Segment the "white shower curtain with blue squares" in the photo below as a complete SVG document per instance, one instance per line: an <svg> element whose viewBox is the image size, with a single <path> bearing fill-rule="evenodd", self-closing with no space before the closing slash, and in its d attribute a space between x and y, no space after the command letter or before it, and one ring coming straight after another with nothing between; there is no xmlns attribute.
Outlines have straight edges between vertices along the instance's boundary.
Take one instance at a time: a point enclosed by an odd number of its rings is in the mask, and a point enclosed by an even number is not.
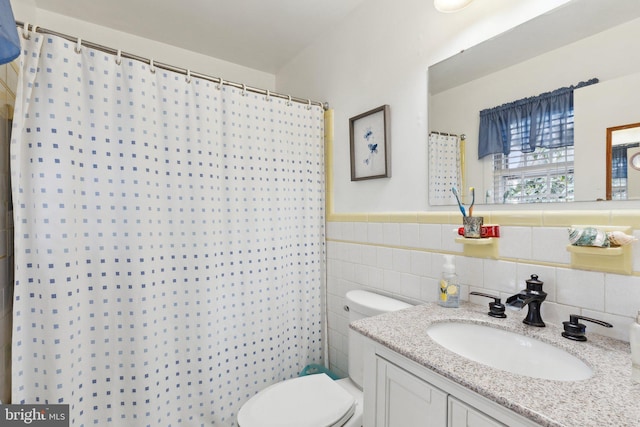
<svg viewBox="0 0 640 427"><path fill-rule="evenodd" d="M15 275L12 374L12 403L69 403L72 426L234 426L240 405L265 386L295 376L306 364L322 362L322 288L324 261L324 162L322 109L249 92L149 66L144 63L96 51L58 37L32 33L24 40L11 146L12 189L15 224Z"/></svg>

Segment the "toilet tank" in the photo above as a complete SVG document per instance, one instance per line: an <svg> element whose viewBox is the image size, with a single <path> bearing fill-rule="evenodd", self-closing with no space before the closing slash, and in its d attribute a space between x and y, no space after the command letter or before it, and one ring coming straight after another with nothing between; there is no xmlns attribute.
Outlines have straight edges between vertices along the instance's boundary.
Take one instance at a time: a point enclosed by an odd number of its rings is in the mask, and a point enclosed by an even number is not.
<svg viewBox="0 0 640 427"><path fill-rule="evenodd" d="M347 306L349 310L349 323L360 319L407 308L413 305L395 299L370 292L361 290L354 290L347 292L346 297ZM349 328L348 335L348 363L349 377L358 387L362 388L363 368L362 335Z"/></svg>

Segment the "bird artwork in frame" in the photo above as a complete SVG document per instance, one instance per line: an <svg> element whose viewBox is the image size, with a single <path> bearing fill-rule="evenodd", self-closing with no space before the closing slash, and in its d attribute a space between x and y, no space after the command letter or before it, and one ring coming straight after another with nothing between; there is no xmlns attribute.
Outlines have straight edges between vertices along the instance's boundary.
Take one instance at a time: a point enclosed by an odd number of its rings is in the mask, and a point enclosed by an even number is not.
<svg viewBox="0 0 640 427"><path fill-rule="evenodd" d="M389 106L384 105L351 118L349 122L350 136L351 176L351 181L390 177L389 168Z"/></svg>

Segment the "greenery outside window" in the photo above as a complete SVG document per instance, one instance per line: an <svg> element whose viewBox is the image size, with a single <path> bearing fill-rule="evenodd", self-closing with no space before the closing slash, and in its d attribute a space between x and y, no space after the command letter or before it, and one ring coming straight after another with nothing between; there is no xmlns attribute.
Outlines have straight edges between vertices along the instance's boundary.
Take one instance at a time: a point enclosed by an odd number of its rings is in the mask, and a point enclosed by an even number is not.
<svg viewBox="0 0 640 427"><path fill-rule="evenodd" d="M511 151L510 155L494 154L494 203L510 204L555 202L574 201L574 146L555 148L540 148L531 153L523 153L519 151Z"/></svg>

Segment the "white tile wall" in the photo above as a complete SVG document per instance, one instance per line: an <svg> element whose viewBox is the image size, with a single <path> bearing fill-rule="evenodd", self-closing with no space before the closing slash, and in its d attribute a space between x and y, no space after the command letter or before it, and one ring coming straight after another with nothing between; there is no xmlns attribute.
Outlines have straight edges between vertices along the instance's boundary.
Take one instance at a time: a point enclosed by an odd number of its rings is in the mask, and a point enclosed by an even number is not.
<svg viewBox="0 0 640 427"><path fill-rule="evenodd" d="M522 287L522 283L516 283L516 276L517 267L516 263L504 261L487 259L483 263L484 288L498 291L507 294L512 295L518 292ZM544 278L539 279L544 280Z"/></svg>
<svg viewBox="0 0 640 427"><path fill-rule="evenodd" d="M500 239L499 252L500 257L527 259L532 259L532 227L502 227Z"/></svg>
<svg viewBox="0 0 640 427"><path fill-rule="evenodd" d="M404 224L400 224L400 240L402 246L415 247L419 247L420 241L420 229L419 224L406 224L402 223Z"/></svg>
<svg viewBox="0 0 640 427"><path fill-rule="evenodd" d="M384 223L382 227L383 233L383 243L387 245L392 245L396 246L401 245L400 230L400 224L396 223Z"/></svg>
<svg viewBox="0 0 640 427"><path fill-rule="evenodd" d="M442 226L438 224L419 224L419 245L418 247L427 249L436 250L442 247Z"/></svg>
<svg viewBox="0 0 640 427"><path fill-rule="evenodd" d="M557 287L557 301L562 304L575 306L598 311L603 312L605 304L604 301L605 294L604 289L604 282L605 274L600 272L594 272L559 268L557 271L557 282L562 285Z"/></svg>
<svg viewBox="0 0 640 427"><path fill-rule="evenodd" d="M570 253L566 251L567 239L568 233L566 227L536 227L532 245L532 260L559 263L570 263Z"/></svg>
<svg viewBox="0 0 640 427"><path fill-rule="evenodd" d="M379 223L367 223L367 232L368 242L375 244L384 244L383 233L383 224Z"/></svg>
<svg viewBox="0 0 640 427"><path fill-rule="evenodd" d="M625 316L632 317L636 316L640 307L638 303L640 300L640 288L636 277L611 274L607 274L604 280L605 289L604 298L604 311L608 313Z"/></svg>
<svg viewBox="0 0 640 427"><path fill-rule="evenodd" d="M525 287L525 281L534 273L543 281L547 299L542 306L542 316L546 323L559 325L568 319L570 314L579 314L613 323L614 328L609 329L587 322L587 333L597 333L628 341L628 327L640 306L640 277L584 271L548 265L570 264L570 257L566 249L567 229L563 227L501 227L499 246L499 260L455 256L456 269L461 285L461 298L468 301L468 291L475 290L499 295L504 299ZM461 249L454 241L458 229L450 224L355 223L338 227L329 222L327 251L329 283L329 337L330 369L342 376L347 376L347 356L348 317L344 309L346 291L353 289L366 289L417 304L437 300L439 280L444 259L442 251L459 253ZM634 265L640 265L640 245L634 245ZM490 300L473 296L470 302L486 305ZM526 308L520 312L509 312L508 316L526 316ZM354 236L353 240L344 238L349 232Z"/></svg>

